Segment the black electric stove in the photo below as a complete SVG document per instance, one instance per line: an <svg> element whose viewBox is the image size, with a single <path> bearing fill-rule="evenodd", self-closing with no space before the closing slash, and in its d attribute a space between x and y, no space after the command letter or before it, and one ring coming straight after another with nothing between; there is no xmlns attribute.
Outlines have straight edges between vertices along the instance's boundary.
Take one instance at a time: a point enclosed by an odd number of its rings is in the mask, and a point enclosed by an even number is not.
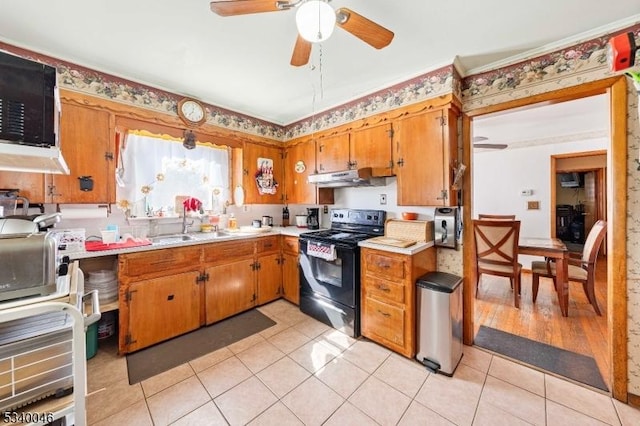
<svg viewBox="0 0 640 426"><path fill-rule="evenodd" d="M300 236L299 264L300 284L300 305L301 311L353 337L360 336L360 257L359 242L376 236L384 235L384 224L387 212L375 210L334 209L331 213L331 229L305 233Z"/></svg>

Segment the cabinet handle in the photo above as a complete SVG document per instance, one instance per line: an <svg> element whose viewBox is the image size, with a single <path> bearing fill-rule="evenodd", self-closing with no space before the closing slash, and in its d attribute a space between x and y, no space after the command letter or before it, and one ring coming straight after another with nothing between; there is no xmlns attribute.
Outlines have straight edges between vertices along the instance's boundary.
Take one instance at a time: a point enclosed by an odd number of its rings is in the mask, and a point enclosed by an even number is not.
<svg viewBox="0 0 640 426"><path fill-rule="evenodd" d="M170 301L174 299L174 295L173 294L169 294L171 295L168 295L167 300Z"/></svg>
<svg viewBox="0 0 640 426"><path fill-rule="evenodd" d="M376 265L380 268L385 269L389 269L390 267L390 265L386 263L377 263Z"/></svg>
<svg viewBox="0 0 640 426"><path fill-rule="evenodd" d="M391 315L391 314L384 312L378 309L377 312L383 316L386 317L390 317Z"/></svg>
<svg viewBox="0 0 640 426"><path fill-rule="evenodd" d="M243 169L243 175L248 176L249 173L247 169Z"/></svg>
<svg viewBox="0 0 640 426"><path fill-rule="evenodd" d="M388 293L389 291L390 293L390 288L382 285L377 285L376 288L380 290Z"/></svg>
<svg viewBox="0 0 640 426"><path fill-rule="evenodd" d="M396 164L400 167L402 167L404 164L404 159L402 158L400 158L397 162Z"/></svg>

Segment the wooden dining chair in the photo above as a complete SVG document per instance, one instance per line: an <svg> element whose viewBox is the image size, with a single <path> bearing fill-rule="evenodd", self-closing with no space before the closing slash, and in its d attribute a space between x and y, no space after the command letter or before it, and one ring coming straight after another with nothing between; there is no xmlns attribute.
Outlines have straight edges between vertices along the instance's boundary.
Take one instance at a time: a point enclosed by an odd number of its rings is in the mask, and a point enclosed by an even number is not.
<svg viewBox="0 0 640 426"><path fill-rule="evenodd" d="M594 309L597 315L602 315L598 305L595 293L595 271L597 255L606 233L606 221L602 220L598 220L591 229L586 239L582 254L575 253L570 253L568 269L568 281L580 282L587 298ZM545 277L552 278L555 283L556 266L554 260L548 259L545 261L536 261L532 262L532 284L533 302L536 302L539 286L539 277Z"/></svg>
<svg viewBox="0 0 640 426"><path fill-rule="evenodd" d="M518 263L518 249L520 225L520 221L494 220L473 220L476 266L476 297L478 297L478 285L482 274L506 277L510 279L514 294L514 304L518 309L520 304L520 277L522 265Z"/></svg>
<svg viewBox="0 0 640 426"><path fill-rule="evenodd" d="M504 215L484 214L480 214L479 213L478 218L482 220L515 220L516 216L517 215Z"/></svg>

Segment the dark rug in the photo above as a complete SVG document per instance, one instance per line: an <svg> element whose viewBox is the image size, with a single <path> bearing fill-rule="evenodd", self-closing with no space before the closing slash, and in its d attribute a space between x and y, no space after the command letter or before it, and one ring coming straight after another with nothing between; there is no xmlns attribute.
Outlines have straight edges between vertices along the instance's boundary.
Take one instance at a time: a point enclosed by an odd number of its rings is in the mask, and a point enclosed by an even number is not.
<svg viewBox="0 0 640 426"><path fill-rule="evenodd" d="M129 381L131 385L175 367L236 342L249 336L262 331L276 324L275 322L256 309L248 311L222 321L155 345L126 356Z"/></svg>
<svg viewBox="0 0 640 426"><path fill-rule="evenodd" d="M573 380L605 391L609 390L602 377L595 361L592 357L587 356L555 347L542 343L498 330L490 327L481 326L474 342L478 346L511 358Z"/></svg>

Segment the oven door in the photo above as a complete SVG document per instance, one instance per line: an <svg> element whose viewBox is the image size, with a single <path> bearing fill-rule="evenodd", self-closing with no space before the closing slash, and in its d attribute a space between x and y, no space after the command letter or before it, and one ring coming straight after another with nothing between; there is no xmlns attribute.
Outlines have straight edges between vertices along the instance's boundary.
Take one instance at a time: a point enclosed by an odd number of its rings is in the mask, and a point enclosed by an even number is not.
<svg viewBox="0 0 640 426"><path fill-rule="evenodd" d="M330 261L308 254L308 239L300 239L300 251L299 264L301 293L320 295L328 299L355 308L359 290L356 286L357 278L357 248L341 244L334 244L336 251L336 259Z"/></svg>

